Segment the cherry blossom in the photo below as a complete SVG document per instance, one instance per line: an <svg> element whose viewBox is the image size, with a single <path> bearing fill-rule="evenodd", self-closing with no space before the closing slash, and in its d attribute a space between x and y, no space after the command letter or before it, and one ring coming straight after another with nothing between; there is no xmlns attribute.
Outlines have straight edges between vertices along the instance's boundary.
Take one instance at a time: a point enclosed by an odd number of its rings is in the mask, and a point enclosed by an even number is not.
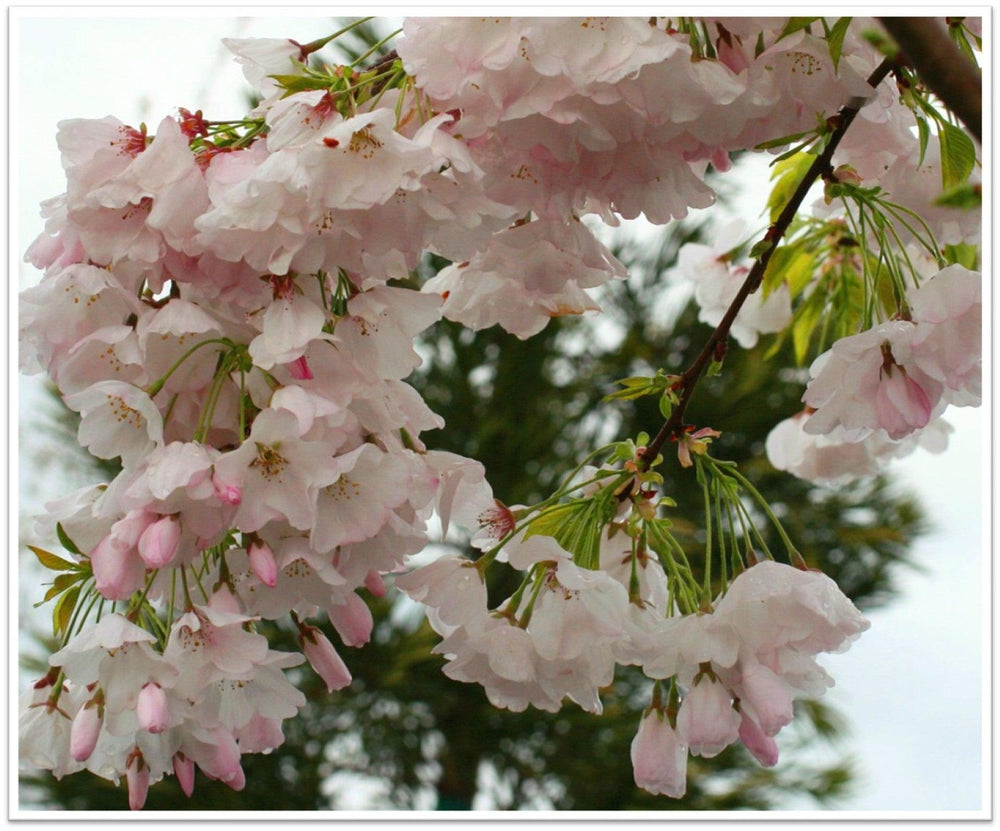
<svg viewBox="0 0 1000 831"><path fill-rule="evenodd" d="M631 757L636 785L652 793L678 798L686 793L687 757L688 750L676 731L669 723L663 713L654 710L643 717L631 746Z"/></svg>
<svg viewBox="0 0 1000 831"><path fill-rule="evenodd" d="M822 333L851 331L811 363L802 412L777 425L765 444L773 466L829 486L877 472L885 460L945 442L944 409L981 403L982 276L954 261L981 238L978 213L937 204L944 160L939 143L920 141L919 110L892 84L867 84L882 56L851 25L834 44L828 25L790 25L789 18L408 18L389 55L318 70L308 60L330 40L230 39L225 42L261 100L243 120L220 122L185 109L160 119L152 133L110 117L61 121L57 138L66 177L65 192L42 204L45 229L25 255L45 276L20 297L21 367L48 375L80 422L77 441L97 458L122 460L115 479L49 504L40 528L55 529L68 554L53 561L74 583L70 617L56 615L51 671L20 698L19 740L22 763L64 775L84 769L127 786L129 808L142 809L151 786L172 773L190 796L196 769L238 791L247 786L242 754L270 752L284 741L283 723L307 704L287 670L308 662L333 696L353 681L349 663L315 622L326 616L344 646L358 649L372 639L375 619L364 592L395 602L390 586L426 610L448 678L480 685L495 707L556 712L568 701L595 715L620 663L639 667L654 689L630 749L635 783L653 794L685 795L688 753L710 759L737 741L769 767L798 698L821 696L832 681L815 656L847 648L869 625L828 576L744 554L732 531L732 570L713 572L708 537L705 585L696 584L665 514L674 506L651 464L667 431L599 449L538 505L507 505L496 497L481 462L433 448L443 422L406 380L426 358L420 335L443 317L475 330L496 325L525 340L557 317L598 313L601 290L629 276L596 229L640 216L662 225L714 204L713 175L762 143L776 152L840 138L829 184L890 200L926 218L884 238L876 275L863 265L871 247L842 203L818 205L800 228L771 226L764 240L793 246L824 239L814 274L772 281L748 296L731 325L721 323L751 272L737 258L749 234L723 227L712 243L681 246L673 274L689 285L702 320L746 348L801 321L841 272L859 271L861 304L828 298ZM677 422L677 465L720 480L732 469L708 454L720 430ZM680 418L697 377L659 373L648 384ZM486 586L493 568L517 573L521 585L494 606ZM299 653L273 650L260 620L298 634ZM450 552L428 562L427 545L438 528L445 546L469 544L477 560ZM855 130L840 127L840 107L858 109ZM430 255L448 262L428 277Z"/></svg>

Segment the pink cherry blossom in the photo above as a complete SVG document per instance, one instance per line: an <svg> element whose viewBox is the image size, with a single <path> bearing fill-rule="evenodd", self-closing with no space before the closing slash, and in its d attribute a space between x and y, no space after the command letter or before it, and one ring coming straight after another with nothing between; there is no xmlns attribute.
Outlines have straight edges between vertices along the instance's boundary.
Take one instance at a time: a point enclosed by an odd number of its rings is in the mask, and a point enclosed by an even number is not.
<svg viewBox="0 0 1000 831"><path fill-rule="evenodd" d="M374 623L371 611L368 606L360 596L352 592L347 594L343 602L333 604L327 608L328 617L345 644L350 647L360 647L367 643L370 639Z"/></svg>
<svg viewBox="0 0 1000 831"><path fill-rule="evenodd" d="M908 296L912 318L917 327L909 346L909 356L922 372L944 385L946 400L960 406L977 406L981 403L982 320L982 276L959 265L951 265L937 273Z"/></svg>
<svg viewBox="0 0 1000 831"><path fill-rule="evenodd" d="M150 782L149 769L142 757L141 753L137 752L130 757L126 770L126 776L128 791L129 806L131 810L141 810L145 803Z"/></svg>
<svg viewBox="0 0 1000 831"><path fill-rule="evenodd" d="M194 761L186 756L182 753L178 752L173 759L173 768L179 784L182 790L186 796L190 797L193 792L194 787L195 767Z"/></svg>
<svg viewBox="0 0 1000 831"><path fill-rule="evenodd" d="M745 713L741 713L741 718L739 730L739 739L758 762L766 767L772 767L777 764L779 752L776 741L764 732L756 722Z"/></svg>
<svg viewBox="0 0 1000 831"><path fill-rule="evenodd" d="M804 429L814 435L829 433L838 427L843 429L843 438L856 442L881 428L892 439L898 439L926 425L942 393L943 386L903 357L897 363L895 354L906 355L915 332L914 323L900 320L888 322L836 342L831 349L815 360L810 368L811 380L803 397L805 403L814 410Z"/></svg>
<svg viewBox="0 0 1000 831"><path fill-rule="evenodd" d="M112 600L124 600L140 587L145 579L146 565L138 550L138 541L155 519L155 515L140 509L132 511L112 525L110 532L90 551L90 562L97 590L105 597Z"/></svg>
<svg viewBox="0 0 1000 831"><path fill-rule="evenodd" d="M283 410L265 410L255 419L249 439L238 448L223 455L215 462L215 474L241 491L241 499L233 523L244 532L257 531L273 519L286 519L299 529L311 528L316 520L315 508L318 489L337 480L336 472L331 473L330 449L321 442L306 441L299 438L298 422L294 414Z"/></svg>
<svg viewBox="0 0 1000 831"><path fill-rule="evenodd" d="M875 409L878 423L892 439L898 439L926 426L931 418L932 404L923 388L895 363L887 363L880 372L880 381L875 391Z"/></svg>
<svg viewBox="0 0 1000 831"><path fill-rule="evenodd" d="M263 584L273 588L277 583L277 566L273 552L267 543L259 539L252 541L247 550L248 559L251 571L258 577Z"/></svg>
<svg viewBox="0 0 1000 831"><path fill-rule="evenodd" d="M90 701L79 709L73 719L70 731L70 755L75 761L84 762L91 756L97 744L102 724L100 704L94 701Z"/></svg>
<svg viewBox="0 0 1000 831"><path fill-rule="evenodd" d="M315 627L306 625L300 625L299 636L300 645L309 663L326 684L329 692L341 689L349 685L352 679L351 674L331 643L321 631Z"/></svg>
<svg viewBox="0 0 1000 831"><path fill-rule="evenodd" d="M740 721L739 713L734 710L731 693L720 683L702 675L685 696L677 716L677 732L692 754L711 758L737 740Z"/></svg>
<svg viewBox="0 0 1000 831"><path fill-rule="evenodd" d="M442 621L451 626L457 626L483 614L487 605L487 595L485 583L482 576L471 561L455 557L442 557L432 563L395 578L395 585L413 600L435 610Z"/></svg>
<svg viewBox="0 0 1000 831"><path fill-rule="evenodd" d="M652 710L643 717L631 745L631 758L636 786L655 794L661 794L676 798L682 797L686 791L687 765L687 748L678 734L670 725L665 715L657 710Z"/></svg>
<svg viewBox="0 0 1000 831"><path fill-rule="evenodd" d="M166 695L162 687L158 684L152 682L144 685L138 696L136 707L136 713L139 727L152 733L160 733L169 726L169 709Z"/></svg>
<svg viewBox="0 0 1000 831"><path fill-rule="evenodd" d="M143 390L129 384L111 380L96 383L80 392L64 397L65 404L82 415L78 433L80 443L98 457L108 459L120 456L124 465L133 465L163 441L163 424L161 415L155 404Z"/></svg>
<svg viewBox="0 0 1000 831"><path fill-rule="evenodd" d="M584 290L626 276L623 267L580 222L535 221L495 234L487 250L468 263L449 266L425 284L422 291L438 293L445 297L444 315L475 330L497 324L523 339L539 332L552 317L594 311L600 308Z"/></svg>
<svg viewBox="0 0 1000 831"><path fill-rule="evenodd" d="M177 553L181 535L180 523L176 517L170 516L165 516L150 523L142 533L138 540L137 546L139 554L146 566L152 569L162 568L170 563Z"/></svg>

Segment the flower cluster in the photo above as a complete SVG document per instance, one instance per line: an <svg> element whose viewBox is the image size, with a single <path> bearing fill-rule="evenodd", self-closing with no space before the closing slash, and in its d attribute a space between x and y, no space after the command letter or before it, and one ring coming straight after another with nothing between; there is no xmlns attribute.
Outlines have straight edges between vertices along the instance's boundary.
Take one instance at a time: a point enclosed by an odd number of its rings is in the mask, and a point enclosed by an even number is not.
<svg viewBox="0 0 1000 831"><path fill-rule="evenodd" d="M58 777L83 769L128 784L130 807L142 808L149 786L172 772L190 795L197 771L240 790L243 753L267 753L283 742L282 724L305 704L294 667L308 663L331 692L349 685L352 673L321 627L328 621L345 648L365 645L374 625L362 591L381 597L391 583L428 609L449 678L480 684L497 707L557 711L566 699L595 714L618 665L637 665L657 684L633 747L636 783L659 794L682 795L687 752L708 757L739 740L765 765L777 760L776 733L791 720L793 698L820 695L830 681L813 656L846 647L868 624L827 577L753 557L749 529L754 520L736 495L747 483L707 456L711 427L681 437L680 462L715 482L746 530L742 566L700 585L670 532L643 447L612 445L609 467L580 467L553 496L531 509L497 502L478 461L428 449L421 435L444 424L405 380L421 361L415 342L442 315L474 329L497 325L524 339L558 316L598 311L593 290L627 273L583 219L671 221L714 202L706 171L729 169L729 154L807 134L823 140L827 117L846 104L861 106L866 131L891 131L884 164L913 157L895 101L864 82L881 56L852 28L816 23L815 33L792 19L408 19L394 57L320 69L308 57L322 45L280 40L227 40L262 101L244 120L218 123L183 109L148 131L111 118L65 120L58 128L67 192L44 203L45 230L26 254L45 277L21 296L21 366L48 375L79 420L78 441L96 458L121 460L115 479L51 503L48 514L70 559L37 549L42 564L59 573L49 593L61 646L20 704L21 759ZM905 296L905 313L838 343L814 364L802 434L850 443L900 439L928 425L943 405L978 402L978 275L953 265ZM687 248L680 259L707 322L718 323L745 277L730 248ZM788 325L800 287L788 280L745 306L732 335L745 346ZM428 519L468 528L480 559L446 558L402 575L428 541ZM497 561L523 573L520 588L491 609L484 574ZM273 651L263 632L280 621L296 630L301 652ZM451 263L420 285L416 276L430 253ZM675 402L670 375L656 390ZM865 159L845 145L846 161Z"/></svg>
<svg viewBox="0 0 1000 831"><path fill-rule="evenodd" d="M814 660L816 653L843 651L870 625L830 579L819 572L803 571L771 561L762 561L740 574L708 613L669 618L654 635L661 644L642 665L645 672L653 678L673 678L685 692L679 706L652 707L644 715L631 749L637 784L650 791L676 797L684 795L687 753L710 758L738 740L765 767L777 764L779 749L773 737L793 719L793 699L820 696L834 681Z"/></svg>
<svg viewBox="0 0 1000 831"><path fill-rule="evenodd" d="M677 589L666 574L678 567L668 550L640 554L642 544L669 536L655 518L641 533L623 517L600 530L599 569L581 568L579 552L571 554L550 536L516 534L493 553L527 575L519 590L492 609L488 607L483 564L491 557L474 562L445 557L396 579L396 586L429 608L429 621L444 638L434 651L446 656L445 675L456 680L480 684L492 704L518 712L532 706L556 713L567 698L589 712L602 713L601 690L613 681L616 665L636 665L657 682L653 705L644 715L631 749L636 784L653 793L677 797L685 795L687 753L710 758L738 740L762 765L773 766L778 759L777 733L792 720L794 699L819 697L834 682L814 660L819 652L844 651L870 624L827 576L765 559L740 573L709 607L682 613L671 593ZM660 684L671 678L670 705L661 701Z"/></svg>
<svg viewBox="0 0 1000 831"><path fill-rule="evenodd" d="M917 445L940 452L946 443L948 427L940 418L947 406L978 406L981 401L981 328L982 324L981 275L956 264L942 269L907 296L909 311L904 318L886 321L860 333L840 339L814 361L809 371L811 378L803 397L807 410L777 425L768 438L767 452L774 466L815 482L833 483L877 472L881 461L911 452Z"/></svg>

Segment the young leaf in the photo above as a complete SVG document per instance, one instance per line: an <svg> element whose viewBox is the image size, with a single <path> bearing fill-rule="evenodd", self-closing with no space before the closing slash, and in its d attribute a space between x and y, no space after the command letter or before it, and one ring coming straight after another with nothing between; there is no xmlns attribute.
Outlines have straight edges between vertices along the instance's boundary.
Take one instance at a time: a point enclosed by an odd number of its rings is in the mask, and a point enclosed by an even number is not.
<svg viewBox="0 0 1000 831"><path fill-rule="evenodd" d="M945 190L949 190L965 182L971 173L976 163L976 155L975 146L971 138L959 128L946 122L941 122L939 126L939 131L938 135L941 153L942 183Z"/></svg>
<svg viewBox="0 0 1000 831"><path fill-rule="evenodd" d="M804 152L800 152L775 164L772 176L774 183L768 199L769 221L773 223L778 217L796 189L803 176L813 162L813 156Z"/></svg>
<svg viewBox="0 0 1000 831"><path fill-rule="evenodd" d="M84 579L84 575L77 573L73 574L69 573L64 573L57 576L41 601L36 606L42 605L58 595L62 594L68 589L76 584L82 579Z"/></svg>
<svg viewBox="0 0 1000 831"><path fill-rule="evenodd" d="M754 146L754 150L760 151L785 146L816 133L816 130L809 130L780 137L762 142Z"/></svg>
<svg viewBox="0 0 1000 831"><path fill-rule="evenodd" d="M819 17L790 17L788 22L777 39L780 40L789 35L797 31L808 28L811 24L820 19Z"/></svg>
<svg viewBox="0 0 1000 831"><path fill-rule="evenodd" d="M78 564L66 560L52 553L38 547L28 544L28 548L34 553L41 564L48 570L61 572L75 570L79 569Z"/></svg>
<svg viewBox="0 0 1000 831"><path fill-rule="evenodd" d="M659 410L664 419L669 419L672 413L673 406L672 396L666 392L659 398Z"/></svg>
<svg viewBox="0 0 1000 831"><path fill-rule="evenodd" d="M943 206L969 210L980 207L982 202L981 185L965 182L948 190L935 200L935 204Z"/></svg>
<svg viewBox="0 0 1000 831"><path fill-rule="evenodd" d="M535 520L531 522L525 532L525 539L537 534L553 537L563 549L571 554L575 563L586 568L596 568L599 561L600 535L606 520L603 504L594 498L583 498L563 503L546 510Z"/></svg>
<svg viewBox="0 0 1000 831"><path fill-rule="evenodd" d="M824 299L821 292L814 292L802 306L796 315L792 328L793 345L796 364L802 366L805 361L813 334L822 314Z"/></svg>
<svg viewBox="0 0 1000 831"><path fill-rule="evenodd" d="M83 554L75 543L69 536L63 527L61 523L57 523L56 528L57 536L60 543L64 548L66 550L73 554L84 556Z"/></svg>
<svg viewBox="0 0 1000 831"><path fill-rule="evenodd" d="M918 168L923 164L930 135L930 128L926 118L918 114L916 118L919 138L919 149Z"/></svg>
<svg viewBox="0 0 1000 831"><path fill-rule="evenodd" d="M75 585L61 596L53 610L53 630L55 634L67 631L69 626L73 611L76 605L80 592L80 585Z"/></svg>
<svg viewBox="0 0 1000 831"><path fill-rule="evenodd" d="M850 25L852 18L848 17L840 17L831 29L827 38L831 57L835 72L838 68L846 33Z"/></svg>
<svg viewBox="0 0 1000 831"><path fill-rule="evenodd" d="M977 246L962 243L954 245L950 244L945 246L944 255L948 264L959 264L970 270L976 270L979 265L979 259Z"/></svg>

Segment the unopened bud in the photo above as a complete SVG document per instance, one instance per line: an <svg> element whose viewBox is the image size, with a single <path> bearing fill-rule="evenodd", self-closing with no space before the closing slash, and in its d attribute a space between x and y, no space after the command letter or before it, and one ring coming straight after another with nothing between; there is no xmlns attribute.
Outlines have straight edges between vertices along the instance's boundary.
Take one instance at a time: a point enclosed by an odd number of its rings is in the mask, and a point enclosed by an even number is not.
<svg viewBox="0 0 1000 831"><path fill-rule="evenodd" d="M128 760L126 772L129 806L131 810L141 810L145 803L148 791L150 771L140 752L136 749Z"/></svg>
<svg viewBox="0 0 1000 831"><path fill-rule="evenodd" d="M141 535L138 542L138 548L139 554L146 566L152 569L159 569L169 564L174 558L179 548L180 534L180 524L177 518L172 516L164 516L150 524Z"/></svg>
<svg viewBox="0 0 1000 831"><path fill-rule="evenodd" d="M193 760L187 757L183 753L177 752L173 758L173 768L179 784L182 790L187 797L191 796L194 788L195 770L195 765Z"/></svg>
<svg viewBox="0 0 1000 831"><path fill-rule="evenodd" d="M301 624L300 629L299 640L302 650L310 664L326 684L329 692L341 689L349 685L352 679L351 674L331 643L319 629L311 625Z"/></svg>
<svg viewBox="0 0 1000 831"><path fill-rule="evenodd" d="M93 700L86 703L77 713L72 722L70 733L70 755L76 762L84 762L91 756L96 746L100 733L102 722L100 709L97 703Z"/></svg>
<svg viewBox="0 0 1000 831"><path fill-rule="evenodd" d="M153 681L144 685L137 698L136 709L136 717L140 728L154 734L163 732L169 725L169 708L166 694L160 686Z"/></svg>
<svg viewBox="0 0 1000 831"><path fill-rule="evenodd" d="M272 549L266 542L258 539L252 542L248 549L249 564L252 572L267 586L273 588L277 582L277 566Z"/></svg>

